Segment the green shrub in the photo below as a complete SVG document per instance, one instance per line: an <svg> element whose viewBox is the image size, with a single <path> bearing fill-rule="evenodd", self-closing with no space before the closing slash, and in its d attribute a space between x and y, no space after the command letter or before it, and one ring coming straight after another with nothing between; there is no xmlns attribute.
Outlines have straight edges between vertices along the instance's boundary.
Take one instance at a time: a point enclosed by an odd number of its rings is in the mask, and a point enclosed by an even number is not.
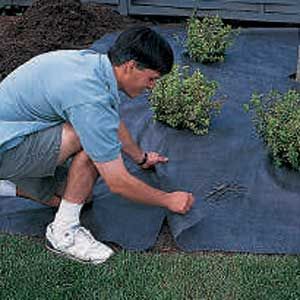
<svg viewBox="0 0 300 300"><path fill-rule="evenodd" d="M174 128L181 129L188 129L192 130L194 134L201 135L207 134L211 121L211 115L219 113L221 107L221 103L217 101L212 101L212 98L215 93L217 86L217 82L206 80L203 74L198 69L190 76L188 67L183 67L181 72L179 69L179 65L175 65L170 73L158 81L149 98L154 114L154 118Z"/></svg>
<svg viewBox="0 0 300 300"><path fill-rule="evenodd" d="M211 63L220 61L224 61L225 54L225 50L232 44L233 36L233 31L231 25L225 25L222 20L219 16L208 17L204 17L202 21L198 19L195 13L188 19L187 30L187 37L186 44L187 50L189 55L194 61L204 63Z"/></svg>
<svg viewBox="0 0 300 300"><path fill-rule="evenodd" d="M277 91L272 91L265 95L253 94L249 105L244 106L246 110L253 109L255 114L253 119L257 130L267 146L276 166L282 166L283 164L297 170L300 170L300 93L294 90L290 90L286 93L280 93Z"/></svg>
<svg viewBox="0 0 300 300"><path fill-rule="evenodd" d="M26 9L26 7L25 6L13 5L4 4L0 4L0 16L21 16Z"/></svg>

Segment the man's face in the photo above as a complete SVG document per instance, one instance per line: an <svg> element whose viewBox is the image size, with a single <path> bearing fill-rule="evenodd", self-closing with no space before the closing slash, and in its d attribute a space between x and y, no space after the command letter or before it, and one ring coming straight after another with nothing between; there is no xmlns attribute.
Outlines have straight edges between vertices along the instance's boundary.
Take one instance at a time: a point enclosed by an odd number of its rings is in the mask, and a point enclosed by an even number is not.
<svg viewBox="0 0 300 300"><path fill-rule="evenodd" d="M144 68L146 69L139 69L135 63L132 64L129 64L128 67L126 75L124 78L122 89L130 98L133 98L139 95L146 89L151 89L155 88L156 80L160 78L160 73L156 71L150 69Z"/></svg>

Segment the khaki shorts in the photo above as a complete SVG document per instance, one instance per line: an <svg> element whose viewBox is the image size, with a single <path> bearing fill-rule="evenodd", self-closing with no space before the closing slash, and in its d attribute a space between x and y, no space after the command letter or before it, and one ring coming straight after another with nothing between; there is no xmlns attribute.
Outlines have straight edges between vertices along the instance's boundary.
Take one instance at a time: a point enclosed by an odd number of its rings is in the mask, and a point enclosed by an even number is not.
<svg viewBox="0 0 300 300"><path fill-rule="evenodd" d="M26 136L25 138L19 145L0 154L0 179L6 179L11 181L17 185L22 190L33 197L40 200L45 201L51 199L56 192L64 183L66 179L68 170L66 166L57 166L60 149L63 124L61 124Z"/></svg>

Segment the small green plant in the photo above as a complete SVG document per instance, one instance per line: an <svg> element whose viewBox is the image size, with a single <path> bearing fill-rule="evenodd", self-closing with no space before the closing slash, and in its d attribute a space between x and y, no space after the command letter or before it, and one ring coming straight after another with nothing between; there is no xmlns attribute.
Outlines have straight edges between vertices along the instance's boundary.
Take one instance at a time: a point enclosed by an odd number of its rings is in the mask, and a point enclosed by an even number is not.
<svg viewBox="0 0 300 300"><path fill-rule="evenodd" d="M8 5L1 4L0 7L0 14L1 16L5 16L8 15L8 11L12 8L10 7L12 6Z"/></svg>
<svg viewBox="0 0 300 300"><path fill-rule="evenodd" d="M285 93L280 93L277 91L272 91L265 95L253 94L249 104L246 104L244 108L246 111L253 110L255 113L253 119L255 125L258 133L263 139L273 159L276 166L280 166L285 165L299 171L300 169L300 93L294 90L290 90Z"/></svg>
<svg viewBox="0 0 300 300"><path fill-rule="evenodd" d="M203 74L198 69L190 76L189 67L183 67L181 72L178 65L175 64L171 72L158 81L149 98L154 114L154 118L174 128L181 129L190 129L194 134L201 135L207 134L211 121L211 115L220 113L221 105L220 101L212 101L212 98L215 93L217 86L217 82L206 80Z"/></svg>
<svg viewBox="0 0 300 300"><path fill-rule="evenodd" d="M0 4L0 16L20 16L22 15L26 8L25 6L13 5L4 4Z"/></svg>
<svg viewBox="0 0 300 300"><path fill-rule="evenodd" d="M208 17L204 17L202 21L198 20L195 11L192 16L188 19L187 28L187 37L186 44L187 50L189 55L194 61L204 63L211 63L220 61L224 61L225 53L226 49L232 44L233 38L233 31L231 25L225 25L222 20L219 16Z"/></svg>

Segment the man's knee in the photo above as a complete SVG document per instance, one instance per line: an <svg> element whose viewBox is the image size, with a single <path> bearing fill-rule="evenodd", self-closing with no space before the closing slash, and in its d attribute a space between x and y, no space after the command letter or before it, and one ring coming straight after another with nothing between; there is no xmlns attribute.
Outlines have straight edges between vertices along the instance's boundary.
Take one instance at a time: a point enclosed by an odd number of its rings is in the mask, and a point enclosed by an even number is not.
<svg viewBox="0 0 300 300"><path fill-rule="evenodd" d="M82 150L75 155L72 160L72 165L73 169L75 167L77 171L81 173L81 174L85 173L91 175L96 178L99 175L94 163L85 152L85 151Z"/></svg>
<svg viewBox="0 0 300 300"><path fill-rule="evenodd" d="M77 153L76 154L73 159L74 160L76 160L77 164L79 164L83 166L94 167L95 167L93 162L92 161L89 157L84 150L82 150Z"/></svg>
<svg viewBox="0 0 300 300"><path fill-rule="evenodd" d="M63 125L62 136L60 151L58 162L58 164L61 164L70 157L79 152L83 149L82 148L79 137L70 123L66 123Z"/></svg>

